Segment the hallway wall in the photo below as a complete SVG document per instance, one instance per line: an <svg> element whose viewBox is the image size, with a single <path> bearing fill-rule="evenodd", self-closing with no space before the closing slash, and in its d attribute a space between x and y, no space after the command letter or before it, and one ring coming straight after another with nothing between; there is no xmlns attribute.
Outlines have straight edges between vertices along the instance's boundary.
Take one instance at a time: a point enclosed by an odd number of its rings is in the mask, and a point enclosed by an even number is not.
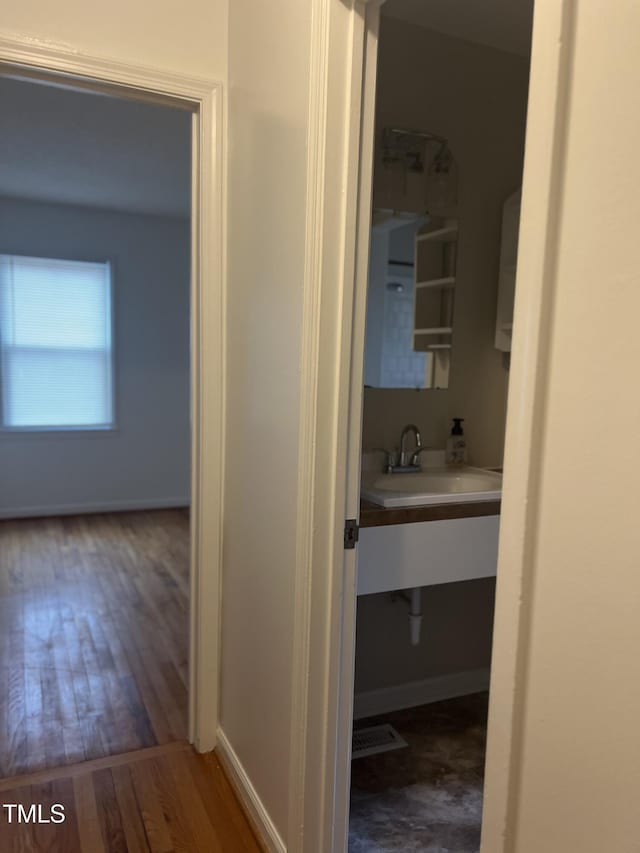
<svg viewBox="0 0 640 853"><path fill-rule="evenodd" d="M186 0L178 6L169 0L154 2L152 14L147 0L112 0L107 4L87 3L82 0L59 0L55 4L44 0L12 0L2 5L2 30L7 33L66 47L92 55L145 66L225 81L227 70L227 26L228 0Z"/></svg>
<svg viewBox="0 0 640 853"><path fill-rule="evenodd" d="M540 286L543 290L539 360L532 364L537 345L523 336L513 354L512 371L528 378L527 406L522 393L509 414L505 463L512 496L502 507L509 532L501 541L496 618L496 686L491 701L485 818L482 851L636 853L640 832L636 797L640 781L640 658L640 525L640 493L635 485L640 467L640 338L637 321L640 314L640 203L639 114L636 95L640 84L640 5L592 0L582 3L549 4L534 26L535 116L540 118L523 186L522 299L516 296L516 324L528 325ZM560 100L554 102L557 53L561 53ZM617 425L633 440L615 443ZM515 659L518 672L515 681L508 675ZM543 173L552 157L551 182ZM548 117L553 104L557 126ZM502 806L508 796L506 826ZM515 695L515 721L509 718Z"/></svg>
<svg viewBox="0 0 640 853"><path fill-rule="evenodd" d="M310 21L313 4L287 0L266 4L237 0L230 5L229 56L228 270L227 437L227 468L225 490L221 728L281 838L286 838L290 795L289 786L294 604L296 554L298 469L297 464L300 401L299 372L304 271Z"/></svg>

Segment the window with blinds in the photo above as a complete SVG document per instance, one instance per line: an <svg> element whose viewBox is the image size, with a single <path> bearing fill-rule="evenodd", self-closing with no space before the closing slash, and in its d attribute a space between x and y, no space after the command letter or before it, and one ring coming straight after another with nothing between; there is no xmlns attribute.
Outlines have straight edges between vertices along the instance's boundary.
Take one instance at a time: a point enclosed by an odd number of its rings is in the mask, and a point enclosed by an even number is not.
<svg viewBox="0 0 640 853"><path fill-rule="evenodd" d="M113 427L111 280L109 264L18 256L0 255L0 388L3 428L19 430L51 430L68 428L103 429Z"/></svg>

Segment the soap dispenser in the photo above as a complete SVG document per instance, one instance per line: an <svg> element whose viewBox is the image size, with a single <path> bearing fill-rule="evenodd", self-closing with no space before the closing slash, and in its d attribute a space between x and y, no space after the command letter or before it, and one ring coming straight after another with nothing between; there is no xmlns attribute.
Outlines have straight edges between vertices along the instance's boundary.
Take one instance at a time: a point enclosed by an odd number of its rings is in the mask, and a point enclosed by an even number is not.
<svg viewBox="0 0 640 853"><path fill-rule="evenodd" d="M462 424L464 419L460 418L454 418L450 436L447 441L446 450L446 461L448 464L461 465L465 464L467 460L466 440Z"/></svg>

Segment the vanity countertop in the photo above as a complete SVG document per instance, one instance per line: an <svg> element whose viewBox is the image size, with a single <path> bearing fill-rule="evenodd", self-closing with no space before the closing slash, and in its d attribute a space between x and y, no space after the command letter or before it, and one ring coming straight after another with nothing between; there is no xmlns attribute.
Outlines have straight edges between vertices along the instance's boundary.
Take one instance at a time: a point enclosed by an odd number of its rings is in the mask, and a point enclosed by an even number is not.
<svg viewBox="0 0 640 853"><path fill-rule="evenodd" d="M463 503L434 504L416 507L388 508L382 507L365 500L360 501L360 528L421 522L446 520L495 515L500 515L500 501L482 501Z"/></svg>

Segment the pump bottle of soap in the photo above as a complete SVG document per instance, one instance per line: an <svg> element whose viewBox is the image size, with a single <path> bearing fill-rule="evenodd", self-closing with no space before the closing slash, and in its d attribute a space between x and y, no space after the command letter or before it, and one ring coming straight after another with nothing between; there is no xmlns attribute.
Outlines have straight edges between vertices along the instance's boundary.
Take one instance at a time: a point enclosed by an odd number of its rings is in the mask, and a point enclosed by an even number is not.
<svg viewBox="0 0 640 853"><path fill-rule="evenodd" d="M456 465L462 465L466 463L467 459L466 439L464 433L462 425L464 419L460 418L454 418L450 436L447 441L446 450L446 463Z"/></svg>

